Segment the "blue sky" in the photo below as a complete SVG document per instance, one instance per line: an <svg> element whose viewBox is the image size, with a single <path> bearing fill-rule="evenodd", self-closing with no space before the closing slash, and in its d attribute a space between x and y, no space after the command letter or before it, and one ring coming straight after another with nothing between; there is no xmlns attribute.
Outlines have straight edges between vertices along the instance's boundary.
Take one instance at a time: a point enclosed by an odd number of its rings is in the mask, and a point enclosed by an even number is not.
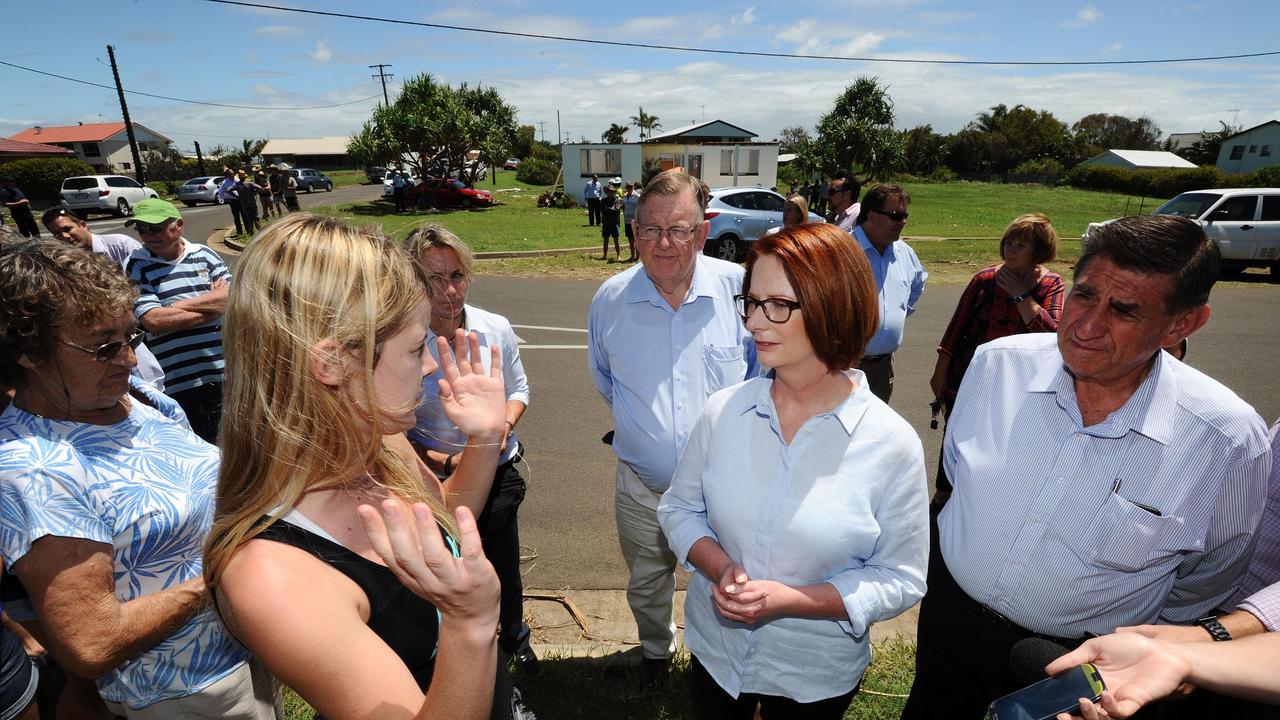
<svg viewBox="0 0 1280 720"><path fill-rule="evenodd" d="M394 94L400 79L428 71L449 82L478 82L496 87L519 111L519 119L555 139L557 109L563 135L596 139L611 122L623 123L642 106L668 129L717 117L773 139L787 125L812 126L846 84L862 73L876 75L889 87L901 129L930 122L937 131L952 132L998 102L1049 110L1068 124L1093 111L1152 117L1166 133L1217 129L1219 120L1248 127L1280 116L1280 56L1190 64L1074 67L988 67L740 57L585 45L546 40L519 39L226 6L195 0L61 0L55 14L35 2L11 3L0 61L111 85L105 45L114 44L127 89L206 101L271 108L357 103L319 110L228 109L129 96L133 119L173 138L184 152L249 137L308 137L351 134L366 118L382 91L367 64L389 63ZM808 0L796 3L656 2L539 3L514 0L456 3L275 0L276 4L427 22L623 41L786 53L967 60L1123 60L1280 51L1280 3L1270 0L1215 3L1147 0L1043 3L984 0ZM5 101L0 107L0 135L28 127L120 120L115 91L79 85L0 65Z"/></svg>

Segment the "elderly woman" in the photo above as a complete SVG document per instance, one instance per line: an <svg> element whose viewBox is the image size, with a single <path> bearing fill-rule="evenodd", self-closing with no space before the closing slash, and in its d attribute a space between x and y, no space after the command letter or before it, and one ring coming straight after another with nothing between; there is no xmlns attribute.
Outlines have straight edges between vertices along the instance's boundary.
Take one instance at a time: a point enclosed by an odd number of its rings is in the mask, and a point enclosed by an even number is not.
<svg viewBox="0 0 1280 720"><path fill-rule="evenodd" d="M809 216L808 203L806 199L799 195L792 195L787 198L784 205L782 218L783 224L769 229L766 234L774 234L783 229L810 222Z"/></svg>
<svg viewBox="0 0 1280 720"><path fill-rule="evenodd" d="M132 310L136 292L118 266L101 256L53 241L8 245L0 254L0 383L14 388L13 402L0 416L0 552L30 594L47 650L70 674L97 679L98 690L112 712L131 718L270 718L275 715L269 684L254 676L245 651L226 634L209 607L201 571L201 548L211 520L219 451L193 435L178 405L148 384L131 382L130 371L137 362L131 347L141 338Z"/></svg>
<svg viewBox="0 0 1280 720"><path fill-rule="evenodd" d="M1037 332L1056 332L1062 314L1065 286L1061 276L1043 266L1056 257L1058 235L1047 217L1039 212L1018 216L1005 230L999 243L1002 262L983 269L974 276L962 295L938 349L938 359L930 383L934 396L942 402L943 412L948 418L964 375L978 346L995 339L1015 334ZM938 465L936 507L943 505L950 494L951 486L940 461Z"/></svg>
<svg viewBox="0 0 1280 720"><path fill-rule="evenodd" d="M427 280L431 304L431 316L426 348L436 354L436 337L452 338L459 329L478 335L486 374L490 371L487 361L488 347L500 346L503 360L501 370L506 396L505 424L507 432L491 488L477 520L486 555L495 568L502 586L499 645L504 654L515 657L526 672L536 672L538 662L529 644L529 628L523 621L523 589L520 571L520 548L517 514L526 492L526 483L517 466L523 459L523 448L514 431L530 401L529 386L520 357L516 335L507 319L467 303L467 295L474 272L473 255L469 247L446 228L432 222L411 233L405 247L418 262ZM407 435L429 467L443 479L451 473L457 455L465 449L468 437L447 417L438 398L439 372L424 378L424 400L417 410L417 422Z"/></svg>
<svg viewBox="0 0 1280 720"><path fill-rule="evenodd" d="M431 314L425 282L415 262L385 236L314 215L293 214L269 225L242 256L241 273L228 298L225 344L228 368L220 437L224 453L217 494L217 514L206 551L206 576L226 625L274 674L327 718L510 717L511 692L497 655L498 581L482 550L474 519L485 502L506 432L500 350L492 349L492 376L482 372L478 337L456 332L454 353L438 338L443 377L438 384L439 403L446 416L469 440L456 460L447 503L457 513L455 526L440 484L410 450L403 433L413 427L425 376L435 372L436 360L425 348Z"/></svg>
<svg viewBox="0 0 1280 720"><path fill-rule="evenodd" d="M911 426L872 394L863 373L854 369L878 321L876 286L867 259L842 230L826 224L803 224L760 239L751 250L738 307L768 374L713 394L697 422L657 512L673 552L694 573L687 592L685 642L692 654L695 710L700 718L753 718L758 704L764 718L842 718L870 660L868 633L871 624L894 617L918 602L925 590L927 499L922 447Z"/></svg>

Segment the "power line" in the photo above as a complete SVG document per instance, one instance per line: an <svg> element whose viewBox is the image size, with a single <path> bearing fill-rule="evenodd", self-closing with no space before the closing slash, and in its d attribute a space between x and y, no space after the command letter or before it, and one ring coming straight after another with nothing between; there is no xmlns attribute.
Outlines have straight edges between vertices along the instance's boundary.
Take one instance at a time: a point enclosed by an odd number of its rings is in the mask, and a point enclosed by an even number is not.
<svg viewBox="0 0 1280 720"><path fill-rule="evenodd" d="M271 111L278 110L294 111L328 109L352 105L376 99L376 95L349 102L330 105L302 107L269 107L238 105L195 100L161 95L131 90L123 90L129 94L183 103L228 108ZM0 61L0 65L7 66L37 74L95 87L114 91L116 87L36 69L5 61Z"/></svg>
<svg viewBox="0 0 1280 720"><path fill-rule="evenodd" d="M711 54L792 59L847 61L912 64L1007 66L1101 66L1185 63L1264 57L1280 55L1280 50L1215 56L1128 60L1070 61L974 60L957 60L910 58L894 58L818 55L721 49L617 41L521 32L397 19L290 7L238 0L204 0L212 3L330 17L503 36L598 45Z"/></svg>

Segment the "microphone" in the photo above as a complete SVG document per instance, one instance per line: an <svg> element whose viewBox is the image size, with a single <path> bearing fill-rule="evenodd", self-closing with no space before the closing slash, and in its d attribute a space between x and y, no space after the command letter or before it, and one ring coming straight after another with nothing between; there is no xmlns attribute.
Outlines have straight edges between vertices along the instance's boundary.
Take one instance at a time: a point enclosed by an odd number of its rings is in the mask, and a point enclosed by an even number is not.
<svg viewBox="0 0 1280 720"><path fill-rule="evenodd" d="M1049 677L1044 671L1045 666L1059 657L1070 652L1072 648L1038 637L1032 637L1017 641L1009 650L1009 662L1011 671L1020 686L1029 685Z"/></svg>

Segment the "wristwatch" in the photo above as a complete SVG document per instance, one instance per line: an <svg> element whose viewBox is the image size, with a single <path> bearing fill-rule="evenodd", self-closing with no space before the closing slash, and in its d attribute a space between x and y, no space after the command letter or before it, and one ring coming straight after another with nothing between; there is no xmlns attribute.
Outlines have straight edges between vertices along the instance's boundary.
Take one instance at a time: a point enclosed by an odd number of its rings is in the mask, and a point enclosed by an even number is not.
<svg viewBox="0 0 1280 720"><path fill-rule="evenodd" d="M1219 621L1217 617L1213 616L1207 616L1196 621L1195 623L1207 631L1214 641L1227 641L1232 639L1230 634L1224 626Z"/></svg>
<svg viewBox="0 0 1280 720"><path fill-rule="evenodd" d="M1012 298L1013 303L1016 305L1020 304L1029 299L1032 298L1032 293L1029 291L1022 294L1017 295Z"/></svg>

